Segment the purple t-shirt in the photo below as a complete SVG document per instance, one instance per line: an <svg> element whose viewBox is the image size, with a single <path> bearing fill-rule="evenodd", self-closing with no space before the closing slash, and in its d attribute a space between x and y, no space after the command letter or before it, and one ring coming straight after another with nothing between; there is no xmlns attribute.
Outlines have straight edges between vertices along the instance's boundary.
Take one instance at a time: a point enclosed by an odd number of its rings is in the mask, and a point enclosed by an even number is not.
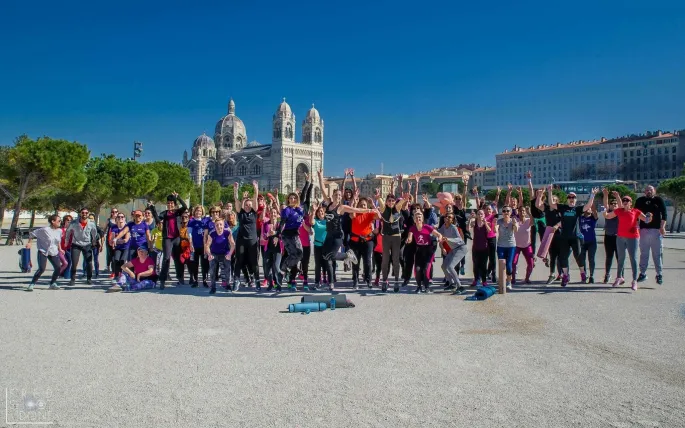
<svg viewBox="0 0 685 428"><path fill-rule="evenodd" d="M416 225L412 225L408 231L412 233L414 242L419 246L427 246L432 245L431 238L431 233L435 230L431 225L424 224L420 230L417 229Z"/></svg>
<svg viewBox="0 0 685 428"><path fill-rule="evenodd" d="M211 232L209 235L211 239L210 250L211 253L217 255L224 255L228 254L229 250L229 244L228 237L231 233L229 229L224 229L223 234L219 235L216 230Z"/></svg>
<svg viewBox="0 0 685 428"><path fill-rule="evenodd" d="M112 225L110 228L111 237L113 238L117 236L123 229L123 228L124 227L120 228L116 225ZM115 243L115 245L114 249L117 250L123 250L128 249L128 248L130 244L130 240L124 243L118 244ZM123 241L123 236L119 241Z"/></svg>
<svg viewBox="0 0 685 428"><path fill-rule="evenodd" d="M284 230L298 231L304 220L304 213L302 207L292 207L288 206L281 211L281 222L284 226Z"/></svg>
<svg viewBox="0 0 685 428"><path fill-rule="evenodd" d="M208 217L199 219L191 218L188 223L188 228L192 230L192 243L193 247L198 248L203 247L204 243L204 231L207 227Z"/></svg>
<svg viewBox="0 0 685 428"><path fill-rule="evenodd" d="M215 231L215 222L211 219L206 222L206 226L205 227L209 234L210 234ZM230 229L226 220L224 220L224 230L226 230Z"/></svg>
<svg viewBox="0 0 685 428"><path fill-rule="evenodd" d="M137 224L134 222L129 222L127 225L131 236L130 243L130 249L135 250L138 248L143 247L147 248L148 246L147 237L146 232L148 232L148 225L144 222Z"/></svg>

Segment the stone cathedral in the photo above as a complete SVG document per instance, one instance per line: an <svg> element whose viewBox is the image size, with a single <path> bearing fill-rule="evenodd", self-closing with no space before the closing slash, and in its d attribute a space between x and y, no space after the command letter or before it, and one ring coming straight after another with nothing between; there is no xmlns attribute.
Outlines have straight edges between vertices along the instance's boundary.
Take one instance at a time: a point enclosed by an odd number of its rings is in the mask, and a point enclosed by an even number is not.
<svg viewBox="0 0 685 428"><path fill-rule="evenodd" d="M203 134L196 138L193 144L191 158L185 150L183 157L183 165L189 170L191 177L196 184L200 184L203 178L217 180L224 186L232 185L234 182L247 183L257 180L261 191L271 190L278 188L281 193L288 193L302 188L305 178L305 173L309 174L315 186L313 196L320 197L316 172L323 164L323 141L324 123L313 104L302 123L302 142L296 142L296 119L288 103L283 99L273 116L272 125L272 144L261 144L255 141L248 142L246 128L242 120L237 117L235 102L231 99L228 104L228 114L219 120L216 125L213 138Z"/></svg>

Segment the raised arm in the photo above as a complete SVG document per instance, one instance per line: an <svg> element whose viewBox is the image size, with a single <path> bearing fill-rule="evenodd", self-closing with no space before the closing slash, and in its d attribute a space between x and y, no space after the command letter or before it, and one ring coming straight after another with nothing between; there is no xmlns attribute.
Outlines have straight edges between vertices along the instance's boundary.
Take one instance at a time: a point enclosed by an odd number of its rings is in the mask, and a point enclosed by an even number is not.
<svg viewBox="0 0 685 428"><path fill-rule="evenodd" d="M548 187L548 203L550 207L550 210L556 210L557 208L557 204L553 203L553 184L549 184Z"/></svg>
<svg viewBox="0 0 685 428"><path fill-rule="evenodd" d="M239 198L238 192L238 188L239 186L238 182L234 182L233 186L234 192L234 205L236 209L237 212L239 206L242 211L242 204Z"/></svg>
<svg viewBox="0 0 685 428"><path fill-rule="evenodd" d="M603 188L602 190L603 196L603 205L605 209L605 211L608 210L609 202L609 196L608 198L609 193L607 188Z"/></svg>
<svg viewBox="0 0 685 428"><path fill-rule="evenodd" d="M591 192L591 195L589 199L582 209L585 211L592 210L592 209L594 205L595 194L599 192L599 188L593 188Z"/></svg>
<svg viewBox="0 0 685 428"><path fill-rule="evenodd" d="M542 198L544 193L544 189L540 189L536 191L535 192L535 205L537 209L544 212L544 203L542 202Z"/></svg>
<svg viewBox="0 0 685 428"><path fill-rule="evenodd" d="M518 186L517 190L518 192L518 203L519 211L523 206L523 195L521 186ZM531 195L532 197L532 192Z"/></svg>
<svg viewBox="0 0 685 428"><path fill-rule="evenodd" d="M353 184L353 194L356 194L358 190L357 185L356 179L354 177L354 169L350 169L349 172L349 174Z"/></svg>
<svg viewBox="0 0 685 428"><path fill-rule="evenodd" d="M323 170L320 168L317 172L318 177L321 191L323 196L324 200L330 200L330 195L327 189L325 188L323 176Z"/></svg>
<svg viewBox="0 0 685 428"><path fill-rule="evenodd" d="M497 208L499 204L499 200L501 193L502 190L501 187L497 187L497 192L495 197L494 204L495 209Z"/></svg>
<svg viewBox="0 0 685 428"><path fill-rule="evenodd" d="M535 193L533 186L532 179L532 173L533 172L529 171L526 173L526 177L528 180L528 184L529 192L532 198Z"/></svg>
<svg viewBox="0 0 685 428"><path fill-rule="evenodd" d="M252 183L253 185L253 193L254 191L253 200L253 209L257 212L258 206L259 186L258 182L254 179Z"/></svg>
<svg viewBox="0 0 685 428"><path fill-rule="evenodd" d="M508 183L508 187L507 192L505 199L505 205L510 206L511 206L511 200L512 200L511 196L513 189L513 185L510 183Z"/></svg>
<svg viewBox="0 0 685 428"><path fill-rule="evenodd" d="M147 204L147 209L150 210L156 223L158 223L162 221L162 220L159 216L154 205L149 200Z"/></svg>
<svg viewBox="0 0 685 428"><path fill-rule="evenodd" d="M469 208L468 199L468 183L470 178L468 174L464 174L462 178L463 184L463 209L467 209Z"/></svg>

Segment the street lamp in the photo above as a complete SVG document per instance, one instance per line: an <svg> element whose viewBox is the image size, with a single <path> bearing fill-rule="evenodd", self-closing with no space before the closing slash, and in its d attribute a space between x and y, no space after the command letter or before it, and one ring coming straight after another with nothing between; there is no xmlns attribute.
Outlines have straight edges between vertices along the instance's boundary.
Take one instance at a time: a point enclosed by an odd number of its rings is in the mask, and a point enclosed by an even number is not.
<svg viewBox="0 0 685 428"><path fill-rule="evenodd" d="M202 178L201 189L201 206L205 207L204 206L204 192L205 182L210 178L209 175L205 174Z"/></svg>

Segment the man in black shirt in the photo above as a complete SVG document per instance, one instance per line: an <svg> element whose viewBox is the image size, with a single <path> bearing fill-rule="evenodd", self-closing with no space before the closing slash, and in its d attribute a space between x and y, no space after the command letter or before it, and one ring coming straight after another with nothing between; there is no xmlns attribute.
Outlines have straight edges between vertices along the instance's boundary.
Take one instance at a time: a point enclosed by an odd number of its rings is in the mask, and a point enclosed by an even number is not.
<svg viewBox="0 0 685 428"><path fill-rule="evenodd" d="M648 267L650 251L655 266L656 274L656 280L658 284L663 284L662 269L662 240L666 233L665 229L667 220L667 215L665 203L661 197L656 196L654 187L650 185L645 188L644 196L638 197L635 203L635 207L646 215L651 212L652 218L651 222L647 223L640 221L640 238L639 242L640 250L640 260L639 264L640 272L637 282L641 282L647 279L646 272Z"/></svg>
<svg viewBox="0 0 685 428"><path fill-rule="evenodd" d="M594 203L595 194L599 191L598 187L593 189L589 201L583 206L579 207L575 206L577 197L574 192L567 195L568 204L555 204L553 200L552 185L550 184L548 188L548 199L550 202L550 210L556 210L560 213L561 219L559 257L559 262L562 269L562 277L561 286L564 287L569 283L569 264L568 260L572 249L581 272L581 279L584 284L586 278L584 260L579 259L580 249L580 242L578 236L578 219L586 210L590 210Z"/></svg>

